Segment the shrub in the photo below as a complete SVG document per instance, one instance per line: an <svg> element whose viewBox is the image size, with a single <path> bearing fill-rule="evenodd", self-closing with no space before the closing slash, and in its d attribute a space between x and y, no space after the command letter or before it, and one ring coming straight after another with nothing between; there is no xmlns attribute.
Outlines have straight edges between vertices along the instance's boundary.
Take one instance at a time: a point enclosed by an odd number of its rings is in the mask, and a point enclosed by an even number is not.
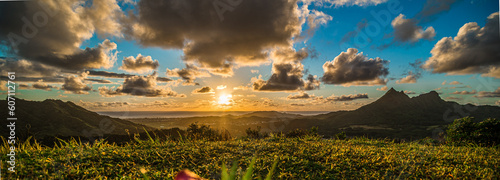
<svg viewBox="0 0 500 180"><path fill-rule="evenodd" d="M342 133L335 134L335 138L341 140L345 140L346 138L347 137L345 132L340 132Z"/></svg>
<svg viewBox="0 0 500 180"><path fill-rule="evenodd" d="M498 145L500 142L500 120L489 118L483 121L478 123L474 123L472 117L464 117L466 118L456 119L452 124L448 125L446 141L449 143L460 145L469 144L476 144L485 146L489 146Z"/></svg>
<svg viewBox="0 0 500 180"><path fill-rule="evenodd" d="M430 137L425 137L427 138L417 140L416 142L420 144L427 145L438 145L440 142L437 140Z"/></svg>
<svg viewBox="0 0 500 180"><path fill-rule="evenodd" d="M257 139L262 137L264 136L260 133L261 127L259 126L258 125L256 130L255 128L255 130L250 128L246 129L246 131L245 131L248 138L250 138Z"/></svg>
<svg viewBox="0 0 500 180"><path fill-rule="evenodd" d="M231 138L228 132L226 131L218 131L210 128L210 126L206 125L198 125L198 123L193 123L188 126L187 131L187 136L191 138L196 140L201 139L214 141L221 140L228 140Z"/></svg>
<svg viewBox="0 0 500 180"><path fill-rule="evenodd" d="M285 137L290 138L300 137L313 136L320 136L317 133L318 128L316 127L312 127L310 130L298 129L293 130L286 133Z"/></svg>

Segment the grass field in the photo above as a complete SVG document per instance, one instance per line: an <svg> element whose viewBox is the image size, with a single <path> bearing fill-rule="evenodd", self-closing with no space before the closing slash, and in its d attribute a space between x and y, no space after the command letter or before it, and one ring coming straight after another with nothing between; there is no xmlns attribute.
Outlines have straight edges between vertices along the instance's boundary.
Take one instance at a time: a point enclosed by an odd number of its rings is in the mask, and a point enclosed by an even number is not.
<svg viewBox="0 0 500 180"><path fill-rule="evenodd" d="M272 179L336 179L340 178L359 179L380 179L384 178L393 179L397 178L406 179L464 179L493 179L500 178L500 149L490 147L459 147L443 145L429 145L414 143L396 143L386 140L374 140L359 138L344 140L323 139L315 137L295 138L271 137L267 139L219 141L188 140L174 141L148 141L136 142L120 146L100 142L94 145L82 144L75 141L64 143L57 147L41 147L35 144L21 144L16 152L16 173L6 173L7 164L2 161L2 178L11 179L17 178L64 179L91 179L95 178L112 179L148 178L153 179L172 179L179 170L188 169L207 179L220 179L222 163L231 168L232 162L238 162L239 172L244 171L253 157L257 157L252 176L256 179L267 175L275 159L278 163ZM1 151L2 159L7 159L7 148L2 146Z"/></svg>

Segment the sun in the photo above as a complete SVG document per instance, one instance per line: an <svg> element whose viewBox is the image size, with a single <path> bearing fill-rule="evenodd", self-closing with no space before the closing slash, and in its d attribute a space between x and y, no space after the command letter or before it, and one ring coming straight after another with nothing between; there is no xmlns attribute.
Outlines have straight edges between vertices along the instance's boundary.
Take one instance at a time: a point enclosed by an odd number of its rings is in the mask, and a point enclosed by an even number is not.
<svg viewBox="0 0 500 180"><path fill-rule="evenodd" d="M232 99L232 95L222 94L224 95L220 95L218 98L217 104L218 103L220 105L231 105L233 101Z"/></svg>

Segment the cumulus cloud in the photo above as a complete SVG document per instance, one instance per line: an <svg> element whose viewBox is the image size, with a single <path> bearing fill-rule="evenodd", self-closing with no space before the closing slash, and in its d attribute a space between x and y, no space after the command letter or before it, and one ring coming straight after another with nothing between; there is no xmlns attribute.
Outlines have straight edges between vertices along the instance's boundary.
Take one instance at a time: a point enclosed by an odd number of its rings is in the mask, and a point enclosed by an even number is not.
<svg viewBox="0 0 500 180"><path fill-rule="evenodd" d="M185 94L179 94L168 87L161 87L157 86L156 72L154 74L146 76L134 76L126 78L122 85L116 88L110 88L106 86L100 87L99 90L100 94L106 97L110 97L114 96L123 95L144 96L149 97L185 97Z"/></svg>
<svg viewBox="0 0 500 180"><path fill-rule="evenodd" d="M412 84L417 82L417 75L412 73L412 71L410 71L406 77L402 78L401 79L396 81L397 84Z"/></svg>
<svg viewBox="0 0 500 180"><path fill-rule="evenodd" d="M9 72L16 72L24 77L51 77L57 75L57 73L61 71L60 70L56 68L42 64L37 62L33 62L22 59L20 60L4 59L0 58L0 73L2 74L6 74Z"/></svg>
<svg viewBox="0 0 500 180"><path fill-rule="evenodd" d="M160 66L158 60L154 60L149 56L144 56L140 54L138 54L135 58L132 56L126 57L122 62L122 66L119 68L126 71L131 72L135 72L142 73L151 71L156 69Z"/></svg>
<svg viewBox="0 0 500 180"><path fill-rule="evenodd" d="M318 6L332 6L336 7L351 6L359 6L363 7L376 5L381 4L387 2L387 0L302 0L305 2L313 2Z"/></svg>
<svg viewBox="0 0 500 180"><path fill-rule="evenodd" d="M354 94L344 95L338 96L332 95L326 98L320 97L316 97L314 100L318 102L328 102L345 101L352 101L358 99L367 99L368 97L367 93L363 93L365 94Z"/></svg>
<svg viewBox="0 0 500 180"><path fill-rule="evenodd" d="M495 104L500 106L500 100L499 100L495 102Z"/></svg>
<svg viewBox="0 0 500 180"><path fill-rule="evenodd" d="M387 86L383 86L383 87L378 88L375 90L382 91L387 91L388 89L388 87Z"/></svg>
<svg viewBox="0 0 500 180"><path fill-rule="evenodd" d="M437 42L431 51L432 56L425 63L423 67L435 73L446 73L451 75L464 74L474 74L478 73L484 76L489 76L497 78L500 78L500 55L498 51L500 48L499 23L499 13L497 12L488 16L487 21L484 27L478 26L476 22L471 22L462 26L455 37L446 37Z"/></svg>
<svg viewBox="0 0 500 180"><path fill-rule="evenodd" d="M450 85L458 85L463 84L457 81L453 81L448 84Z"/></svg>
<svg viewBox="0 0 500 180"><path fill-rule="evenodd" d="M407 90L405 90L404 93L409 95L414 94L416 94L416 92Z"/></svg>
<svg viewBox="0 0 500 180"><path fill-rule="evenodd" d="M417 25L431 22L438 18L440 14L449 10L450 10L451 6L461 0L427 0L421 11L417 13L414 17L410 19L406 19L402 13L392 21L392 25L394 30L393 36L394 38L392 43L382 45L377 48L384 49L392 45L397 41L402 42L409 42L411 45L423 39L431 41L435 37L436 33L433 27L429 27L425 29Z"/></svg>
<svg viewBox="0 0 500 180"><path fill-rule="evenodd" d="M98 83L106 84L113 83L111 81L103 79L97 79L89 78L84 79L87 81L90 81Z"/></svg>
<svg viewBox="0 0 500 180"><path fill-rule="evenodd" d="M423 30L423 28L417 25L417 21L413 19L407 19L406 20L405 15L401 14L395 18L391 23L392 26L394 30L394 36L395 40L402 42L408 42L413 43L417 42L422 39L428 40L431 41L435 37L436 33L433 27L432 26L427 28L428 29Z"/></svg>
<svg viewBox="0 0 500 180"><path fill-rule="evenodd" d="M220 85L215 88L221 90L223 89L226 89L228 87L225 85Z"/></svg>
<svg viewBox="0 0 500 180"><path fill-rule="evenodd" d="M321 83L317 76L315 75L309 74L306 79L306 81L304 85L304 90L312 90L319 89Z"/></svg>
<svg viewBox="0 0 500 180"><path fill-rule="evenodd" d="M324 74L322 78L322 81L327 84L336 84L359 85L385 85L386 81L381 78L387 76L389 73L388 68L385 66L390 62L377 57L378 58L373 59L371 58L369 59L361 53L358 53L358 50L354 48L349 48L347 52L343 52L338 55L333 61L327 61L323 66Z"/></svg>
<svg viewBox="0 0 500 180"><path fill-rule="evenodd" d="M451 89L464 88L471 88L471 86L467 85L463 86L459 86L453 87L446 87L446 89Z"/></svg>
<svg viewBox="0 0 500 180"><path fill-rule="evenodd" d="M27 84L20 83L18 86L19 89L28 89L31 87Z"/></svg>
<svg viewBox="0 0 500 180"><path fill-rule="evenodd" d="M474 97L484 97L488 98L495 97L500 97L500 87L498 88L494 91L492 92L485 91L481 91Z"/></svg>
<svg viewBox="0 0 500 180"><path fill-rule="evenodd" d="M473 91L456 91L450 94L454 94L465 95L475 94L478 92L475 90L471 90Z"/></svg>
<svg viewBox="0 0 500 180"><path fill-rule="evenodd" d="M64 80L64 84L63 84L61 89L68 93L83 94L89 94L89 90L90 92L92 89L92 87L84 83L85 78L87 77L88 73L84 72L86 73L81 73L80 75L76 76L71 75L67 76Z"/></svg>
<svg viewBox="0 0 500 180"><path fill-rule="evenodd" d="M435 20L438 16L440 14L449 10L453 4L460 1L461 0L427 0L422 10L414 17L424 23L429 22Z"/></svg>
<svg viewBox="0 0 500 180"><path fill-rule="evenodd" d="M299 62L295 63L291 63L273 64L273 73L267 81L262 79L260 75L259 78L252 78L253 90L260 91L294 91L304 89L305 82L302 78L303 74L303 65Z"/></svg>
<svg viewBox="0 0 500 180"><path fill-rule="evenodd" d="M351 101L357 99L368 98L368 96L365 92L364 94L357 94L343 95L338 97L334 96L331 96L327 98L327 100L330 99L334 101Z"/></svg>
<svg viewBox="0 0 500 180"><path fill-rule="evenodd" d="M447 97L444 99L451 100L462 100L463 98L456 97L450 96L451 97Z"/></svg>
<svg viewBox="0 0 500 180"><path fill-rule="evenodd" d="M48 1L34 1L12 2L1 3L0 10L4 15L0 19L3 28L0 29L0 41L6 47L9 54L14 54L18 57L32 61L36 61L44 64L71 70L78 70L98 68L108 68L112 66L116 59L116 52L112 53L116 48L116 44L106 39L100 44L92 48L79 49L83 42L91 38L96 31L101 37L114 36L119 36L120 29L117 17L122 13L115 0L93 1L90 3L84 3L75 0L67 1L46 0Z"/></svg>
<svg viewBox="0 0 500 180"><path fill-rule="evenodd" d="M309 94L305 92L301 92L299 93L294 95L290 94L287 98L288 99L308 99L314 97L314 95L309 95Z"/></svg>
<svg viewBox="0 0 500 180"><path fill-rule="evenodd" d="M355 86L373 86L382 85L386 85L388 81L389 80L385 79L377 78L379 79L364 81L358 81L347 83L342 84L342 86L346 87Z"/></svg>
<svg viewBox="0 0 500 180"><path fill-rule="evenodd" d="M186 81L182 83L184 84L182 85L198 85L198 83L195 83L196 78L203 77L210 77L210 74L205 71L201 70L197 67L193 65L186 64L186 68L180 69L176 68L171 70L167 68L166 71L167 76L172 77L179 77Z"/></svg>
<svg viewBox="0 0 500 180"><path fill-rule="evenodd" d="M309 56L309 50L304 48L296 52L293 48L283 48L274 50L270 55L274 62L273 64L272 73L271 77L267 80L263 80L260 75L258 78L252 78L252 86L255 91L285 91L308 90L313 90L319 88L320 82L314 75L309 74L306 79L307 80L302 79L304 72L304 67L301 62Z"/></svg>
<svg viewBox="0 0 500 180"><path fill-rule="evenodd" d="M121 73L117 73L105 71L89 70L89 76L96 76L112 78L125 78L134 76L135 75Z"/></svg>
<svg viewBox="0 0 500 180"><path fill-rule="evenodd" d="M210 87L206 87L208 86L197 89L193 90L193 92L191 93L196 94L203 94L210 93L214 93L214 90Z"/></svg>
<svg viewBox="0 0 500 180"><path fill-rule="evenodd" d="M206 69L215 74L230 76L235 65L257 65L268 61L268 50L277 47L290 47L293 43L293 38L301 36L303 24L307 23L309 28L312 29L331 20L330 16L315 10L308 10L306 4L299 8L298 0L276 0L272 1L262 0L245 1L238 5L234 3L205 1L189 0L180 1L176 0L159 1L151 0L143 0L137 3L137 13L129 16L126 31L127 37L136 40L140 44L147 47L154 47L182 49L184 53L183 60L189 63L196 63L202 68ZM221 10L223 16L220 18Z"/></svg>
<svg viewBox="0 0 500 180"><path fill-rule="evenodd" d="M52 89L58 89L58 87L50 85L47 84L43 82L43 79L41 79L36 82L30 85L26 84L19 84L19 88L22 89L38 89L48 91L52 91ZM80 94L82 94L81 92Z"/></svg>
<svg viewBox="0 0 500 180"><path fill-rule="evenodd" d="M127 78L135 76L136 75L121 73L117 73L105 71L90 70L86 72L90 73L89 74L89 76L94 76L112 78ZM156 80L160 82L168 82L172 81L171 79L164 77L156 77ZM153 73L156 75L156 72ZM93 80L87 79L91 81Z"/></svg>
<svg viewBox="0 0 500 180"><path fill-rule="evenodd" d="M57 87L50 85L47 84L42 81L44 80L39 80L39 81L33 84L32 85L33 88L38 89L49 91L50 91L55 88L57 88Z"/></svg>

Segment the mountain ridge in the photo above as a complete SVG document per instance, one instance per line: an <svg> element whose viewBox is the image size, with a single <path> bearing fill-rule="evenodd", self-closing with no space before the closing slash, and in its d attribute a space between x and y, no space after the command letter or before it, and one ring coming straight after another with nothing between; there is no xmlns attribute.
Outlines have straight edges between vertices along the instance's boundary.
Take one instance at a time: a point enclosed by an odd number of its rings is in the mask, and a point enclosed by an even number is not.
<svg viewBox="0 0 500 180"><path fill-rule="evenodd" d="M296 128L310 128L316 125L322 134L331 135L344 131L352 135L359 135L384 138L384 137L401 138L423 138L429 136L435 136L437 132L443 132L448 124L452 123L454 119L469 116L475 117L475 121L481 121L487 118L500 118L500 107L496 106L477 106L469 104L465 105L461 105L455 102L443 100L436 91L431 91L411 98L402 91L396 91L393 87L382 96L373 102L351 111L332 112L325 115L319 115L306 119L305 118L294 120L289 123L289 130ZM311 123L305 123L307 119ZM384 129L382 130L373 130L375 129ZM461 111L472 110L465 112Z"/></svg>
<svg viewBox="0 0 500 180"><path fill-rule="evenodd" d="M17 117L16 126L17 137L24 137L33 136L36 138L41 138L53 136L101 136L105 134L120 134L122 135L127 134L126 128L131 133L143 132L145 130L154 130L154 128L137 124L124 120L107 116L100 115L75 104L71 101L65 102L61 100L47 99L43 101L30 101L16 98L16 104L15 117ZM7 104L6 100L0 100L0 108L7 109ZM8 134L8 129L4 126L0 131L3 134ZM0 116L3 120L7 118L7 113L2 113Z"/></svg>

